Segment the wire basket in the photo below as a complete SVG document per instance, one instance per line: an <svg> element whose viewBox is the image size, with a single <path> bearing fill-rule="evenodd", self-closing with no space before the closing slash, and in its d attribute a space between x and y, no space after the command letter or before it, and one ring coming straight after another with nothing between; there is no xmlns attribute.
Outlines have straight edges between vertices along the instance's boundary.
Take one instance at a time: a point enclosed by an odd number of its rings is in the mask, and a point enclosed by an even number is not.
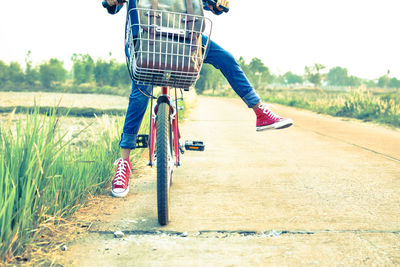
<svg viewBox="0 0 400 267"><path fill-rule="evenodd" d="M191 15L184 13L157 10L141 8L133 8L128 11L126 26L125 42L127 62L128 68L132 79L140 83L158 86L168 86L187 89L195 83L198 78L209 42L212 25L211 21L203 16Z"/></svg>

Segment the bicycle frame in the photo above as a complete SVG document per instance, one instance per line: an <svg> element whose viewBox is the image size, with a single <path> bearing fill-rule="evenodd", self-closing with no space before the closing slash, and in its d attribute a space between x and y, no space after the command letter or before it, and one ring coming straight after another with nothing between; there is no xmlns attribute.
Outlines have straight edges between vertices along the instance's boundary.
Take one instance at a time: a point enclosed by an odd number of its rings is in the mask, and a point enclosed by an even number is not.
<svg viewBox="0 0 400 267"><path fill-rule="evenodd" d="M183 147L180 141L181 136L179 129L177 88L187 91L197 81L210 40L212 22L203 16L157 9L141 8L128 9L125 36L125 48L127 64L131 79L141 84L150 86L161 86L161 93L153 107L154 93L143 92L138 88L141 93L151 99L150 135L143 135L137 141L142 149L149 147L149 166L157 168L157 207L159 224L166 225L169 221L169 189L172 182L172 175L174 168L180 166L180 153L184 153L184 149L191 150L204 151L204 146L201 141L192 141L187 146L188 140ZM170 87L175 88L175 100L171 99Z"/></svg>
<svg viewBox="0 0 400 267"><path fill-rule="evenodd" d="M177 110L178 110L177 106L171 101L170 88L168 87L161 87L161 95L157 98L157 102L152 109L151 118L150 132L149 163L150 166L153 166L154 162L155 149L157 130L156 120L157 116L158 108L158 104L164 102L168 103L170 107L170 129L172 133L172 147L175 157L175 166L180 166L179 143L181 135L180 134L178 124L178 114Z"/></svg>

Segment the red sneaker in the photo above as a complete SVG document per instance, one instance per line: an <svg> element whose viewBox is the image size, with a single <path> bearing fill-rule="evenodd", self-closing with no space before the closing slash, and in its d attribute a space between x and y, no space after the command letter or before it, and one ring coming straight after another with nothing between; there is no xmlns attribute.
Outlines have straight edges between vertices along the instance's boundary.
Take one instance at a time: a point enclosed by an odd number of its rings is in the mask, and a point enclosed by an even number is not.
<svg viewBox="0 0 400 267"><path fill-rule="evenodd" d="M259 104L256 109L255 111L257 118L256 125L256 129L257 131L261 131L269 129L281 129L289 127L293 124L293 120L288 118L282 118L274 113L266 104Z"/></svg>
<svg viewBox="0 0 400 267"><path fill-rule="evenodd" d="M124 197L128 194L129 190L129 175L132 169L132 166L129 160L130 159L123 159L121 158L118 160L113 164L117 166L116 174L112 182L112 195L115 197Z"/></svg>

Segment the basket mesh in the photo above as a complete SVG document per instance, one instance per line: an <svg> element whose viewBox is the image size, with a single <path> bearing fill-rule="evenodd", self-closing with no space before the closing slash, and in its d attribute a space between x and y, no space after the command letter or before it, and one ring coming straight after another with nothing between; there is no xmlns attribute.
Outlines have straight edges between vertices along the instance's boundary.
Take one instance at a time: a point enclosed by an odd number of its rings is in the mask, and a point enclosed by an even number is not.
<svg viewBox="0 0 400 267"><path fill-rule="evenodd" d="M178 88L188 88L194 84L198 78L203 62L211 31L211 21L203 16L189 15L184 13L180 13L140 8L135 8L128 11L128 15L126 27L125 43L128 68L132 79L144 84L151 84L157 86L170 86Z"/></svg>

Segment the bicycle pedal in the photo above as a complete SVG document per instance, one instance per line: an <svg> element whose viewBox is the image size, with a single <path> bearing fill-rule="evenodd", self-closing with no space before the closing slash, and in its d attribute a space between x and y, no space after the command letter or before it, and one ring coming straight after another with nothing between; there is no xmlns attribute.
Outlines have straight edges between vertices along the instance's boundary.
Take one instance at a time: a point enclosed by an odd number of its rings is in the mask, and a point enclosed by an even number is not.
<svg viewBox="0 0 400 267"><path fill-rule="evenodd" d="M185 148L186 150L197 151L203 151L205 150L205 146L203 142L201 141L186 141L185 144Z"/></svg>
<svg viewBox="0 0 400 267"><path fill-rule="evenodd" d="M148 148L149 146L149 135L138 135L136 141L136 148Z"/></svg>

